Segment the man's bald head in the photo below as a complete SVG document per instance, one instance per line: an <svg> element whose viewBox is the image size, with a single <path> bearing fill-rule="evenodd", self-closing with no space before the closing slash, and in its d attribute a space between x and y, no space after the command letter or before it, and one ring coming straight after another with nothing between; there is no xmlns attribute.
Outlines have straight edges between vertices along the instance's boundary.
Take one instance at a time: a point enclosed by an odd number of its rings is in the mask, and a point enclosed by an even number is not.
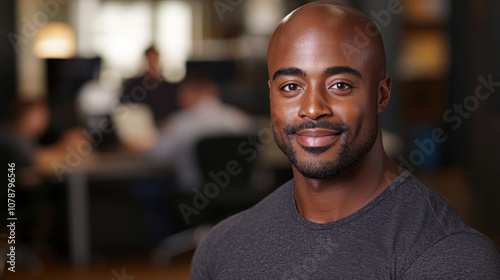
<svg viewBox="0 0 500 280"><path fill-rule="evenodd" d="M384 78L386 71L386 66L384 46L378 28L368 17L358 10L350 6L336 2L319 1L304 5L293 11L284 18L278 25L273 33L269 44L268 53L268 64L270 64L277 54L279 54L283 45L289 44L293 44L305 37L317 36L321 41L333 40L342 51L342 54L349 60L360 59L364 59L366 63L374 72L373 74L379 78ZM270 72L270 78L274 75Z"/></svg>

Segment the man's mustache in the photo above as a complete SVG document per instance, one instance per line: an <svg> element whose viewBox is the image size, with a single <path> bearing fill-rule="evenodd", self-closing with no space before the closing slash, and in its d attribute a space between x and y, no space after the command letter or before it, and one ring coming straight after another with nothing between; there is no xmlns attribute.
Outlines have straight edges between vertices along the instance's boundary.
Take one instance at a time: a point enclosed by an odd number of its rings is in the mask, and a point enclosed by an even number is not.
<svg viewBox="0 0 500 280"><path fill-rule="evenodd" d="M293 125L289 124L284 127L284 131L286 135L294 134L300 131L305 129L320 128L326 129L335 130L341 133L349 131L349 128L346 123L342 122L332 123L323 119L321 120L315 121L309 120L299 125Z"/></svg>

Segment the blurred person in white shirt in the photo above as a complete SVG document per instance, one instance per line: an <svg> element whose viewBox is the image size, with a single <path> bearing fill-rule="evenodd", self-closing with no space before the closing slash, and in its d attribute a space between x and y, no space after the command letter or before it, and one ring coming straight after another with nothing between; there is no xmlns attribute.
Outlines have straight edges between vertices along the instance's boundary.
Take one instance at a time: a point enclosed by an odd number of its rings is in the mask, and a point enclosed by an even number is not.
<svg viewBox="0 0 500 280"><path fill-rule="evenodd" d="M199 140L212 135L231 134L250 134L253 130L251 118L238 108L223 103L220 99L220 91L215 82L206 75L190 75L179 87L178 102L181 110L173 114L168 123L164 124L160 129L157 143L148 153L149 157L156 161L170 165L176 173L180 190L187 192L201 184L202 177L199 170L196 155L196 146Z"/></svg>

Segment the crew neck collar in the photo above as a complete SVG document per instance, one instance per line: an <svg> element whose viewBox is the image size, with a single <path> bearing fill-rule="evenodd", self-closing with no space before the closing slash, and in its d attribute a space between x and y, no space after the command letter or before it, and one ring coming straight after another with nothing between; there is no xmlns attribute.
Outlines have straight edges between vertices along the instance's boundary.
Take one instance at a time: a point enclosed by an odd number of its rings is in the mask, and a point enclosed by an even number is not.
<svg viewBox="0 0 500 280"><path fill-rule="evenodd" d="M406 180L412 174L408 171L404 170L400 175L393 180L385 190L370 202L366 205L357 211L350 215L335 221L327 223L318 223L310 221L303 217L298 211L296 205L294 194L295 184L295 180L291 181L292 185L289 190L288 197L289 206L292 214L295 220L300 224L308 228L317 230L326 229L337 227L350 222L355 219L361 216L371 209L380 202L391 193Z"/></svg>

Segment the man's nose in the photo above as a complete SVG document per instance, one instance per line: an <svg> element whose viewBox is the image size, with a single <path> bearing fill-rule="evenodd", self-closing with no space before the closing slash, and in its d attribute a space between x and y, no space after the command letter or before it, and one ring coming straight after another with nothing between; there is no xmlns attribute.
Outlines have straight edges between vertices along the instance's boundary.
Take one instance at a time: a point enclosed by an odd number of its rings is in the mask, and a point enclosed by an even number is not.
<svg viewBox="0 0 500 280"><path fill-rule="evenodd" d="M328 93L326 89L312 87L307 90L303 96L302 100L300 100L301 104L300 109L298 113L299 117L304 118L308 118L312 120L316 120L323 117L328 117L333 116L333 111L328 101Z"/></svg>

